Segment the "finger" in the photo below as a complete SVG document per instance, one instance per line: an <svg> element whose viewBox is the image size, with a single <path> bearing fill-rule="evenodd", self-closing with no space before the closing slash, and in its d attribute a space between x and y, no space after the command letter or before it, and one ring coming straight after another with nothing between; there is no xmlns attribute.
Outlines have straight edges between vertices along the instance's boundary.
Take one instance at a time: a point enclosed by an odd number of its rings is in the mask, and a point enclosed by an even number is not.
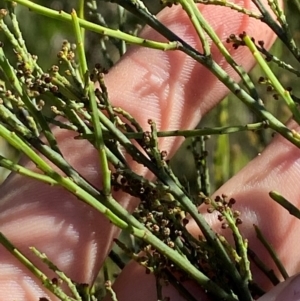
<svg viewBox="0 0 300 301"><path fill-rule="evenodd" d="M161 286L161 296L158 295L157 290L157 286L155 278L152 273L146 273L146 269L135 262L131 261L124 269L118 277L116 283L112 286L117 295L118 300L126 301L129 300L135 300L152 301L161 300L182 301L191 300L187 297L186 293L193 296L196 300L201 301L207 301L208 299L204 291L199 288L187 280L184 284L186 291L180 293L173 287L171 283L160 280L159 283ZM111 295L107 294L103 301L112 301Z"/></svg>
<svg viewBox="0 0 300 301"><path fill-rule="evenodd" d="M8 180L1 190L2 199L0 214L1 231L19 248L43 270L46 270L28 251L27 246L35 245L69 275L74 281L91 283L108 250L112 236L116 234L106 219L93 210L60 189L25 179L15 175ZM190 128L195 126L201 116L219 101L227 92L224 86L218 82L208 71L179 52L159 52L154 50L133 48L126 56L108 75L106 81L111 101L128 111L144 126L149 117L156 121L160 129ZM0 299L5 296L6 300L41 298L41 291L37 289L39 281L35 279L22 267L1 247L0 252L0 265L6 272L1 273L0 286ZM204 6L202 9L206 17L210 19L218 33L223 39L233 32L237 33L245 30L251 34L265 40L268 46L274 38L262 23L223 8ZM68 161L93 183L99 185L100 181L97 167L97 157L93 149L85 145L83 141L74 141L70 135L62 130L55 130L61 149ZM181 12L179 6L162 12L159 17L161 21L190 43L200 48L188 18ZM238 62L246 62L245 66L247 70L254 64L248 51L240 49L232 54ZM181 142L176 139L166 139L161 141L161 148L172 154ZM233 76L232 71L218 52L213 48L214 58ZM143 36L151 38L160 37L148 28L143 32ZM251 9L251 0L237 2ZM129 200L123 197L118 199L124 206ZM7 295L8 290L16 293Z"/></svg>
<svg viewBox="0 0 300 301"><path fill-rule="evenodd" d="M240 228L245 238L249 239L249 246L267 266L274 269L279 276L278 271L267 252L256 237L253 224L258 226L276 251L287 271L290 276L300 272L300 262L298 259L299 250L300 246L298 242L299 232L299 221L269 197L269 192L275 190L279 192L296 206L299 207L300 203L300 189L298 183L300 176L299 160L300 154L300 150L282 137L278 136L274 140L266 149L263 153L252 161L241 171L218 190L215 195L225 194L236 199L237 202L234 208L241 212L241 218L243 222ZM207 221L216 229L220 229L220 232L228 237L230 236L230 230L221 230L221 225L215 214L204 213ZM269 289L271 284L266 277L257 271L254 266L254 280L265 289ZM193 235L199 235L199 231L192 220L188 226ZM294 122L290 126L295 127Z"/></svg>
<svg viewBox="0 0 300 301"><path fill-rule="evenodd" d="M257 300L260 301L283 301L281 300L288 301L298 301L300 297L300 289L299 291L300 283L300 279L299 275L297 275L287 279L287 280L279 284L274 288L262 297Z"/></svg>
<svg viewBox="0 0 300 301"><path fill-rule="evenodd" d="M219 102L229 91L216 77L203 66L182 52L176 51L163 52L140 47L133 48L127 53L126 58L114 67L114 71L120 71L121 81L109 87L108 91L111 99L115 105L120 106L132 114L144 128L148 128L147 120L150 118L154 120L159 130L176 129L190 129L195 127L199 122L202 116ZM237 12L219 6L199 5L204 16L211 24L223 43L229 35L233 33L237 34L246 31L249 35L265 41L267 49L274 41L275 35L271 33L269 28L264 24ZM201 52L202 47L198 37L187 15L179 6L164 10L158 18L171 30ZM235 51L231 45L226 44L234 60L248 71L255 63L253 58L245 47ZM238 76L225 60L216 47L212 46L212 58L231 76L237 80ZM160 139L160 148L168 151L171 156L183 139L175 138ZM159 34L146 26L142 33L143 37L155 40L166 41ZM251 0L236 0L235 3L251 10L256 10ZM114 73L109 73L105 80L115 83Z"/></svg>

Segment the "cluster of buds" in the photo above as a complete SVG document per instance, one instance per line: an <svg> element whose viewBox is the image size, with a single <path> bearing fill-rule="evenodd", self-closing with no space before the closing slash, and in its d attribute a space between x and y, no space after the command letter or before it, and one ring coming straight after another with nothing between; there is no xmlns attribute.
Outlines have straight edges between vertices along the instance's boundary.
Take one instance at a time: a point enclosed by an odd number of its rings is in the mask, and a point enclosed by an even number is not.
<svg viewBox="0 0 300 301"><path fill-rule="evenodd" d="M226 39L226 43L231 43L234 49L238 49L240 46L244 46L246 45L243 39L248 34L245 32L242 33L238 35L232 34L228 35L230 36ZM264 48L264 41L261 41L261 40L257 42L259 47L260 47L260 50L263 50ZM255 39L252 37L251 39L253 43L255 43Z"/></svg>
<svg viewBox="0 0 300 301"><path fill-rule="evenodd" d="M236 201L234 198L228 198L228 196L224 194L220 195L222 196L216 196L214 200L205 196L199 196L204 199L204 203L207 205L211 205L207 208L207 213L212 213L216 211L218 212L217 219L222 223L221 225L222 229L224 229L228 228L231 223L232 220L234 220L234 224L237 226L243 223L240 217L240 212L237 210L233 210L232 208Z"/></svg>

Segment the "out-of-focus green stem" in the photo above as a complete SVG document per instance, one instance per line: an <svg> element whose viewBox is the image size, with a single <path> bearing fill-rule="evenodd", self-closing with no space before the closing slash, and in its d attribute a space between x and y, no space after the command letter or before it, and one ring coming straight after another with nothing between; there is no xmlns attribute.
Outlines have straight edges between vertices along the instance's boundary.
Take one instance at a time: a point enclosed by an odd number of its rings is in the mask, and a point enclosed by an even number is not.
<svg viewBox="0 0 300 301"><path fill-rule="evenodd" d="M234 61L232 56L224 45L220 38L212 27L209 23L204 17L193 0L178 0L184 9L193 17L192 21L197 31L198 31L198 27L208 35L213 42L218 48L228 63L240 76L251 95L253 97L258 100L258 96L255 87L248 74L243 67L239 65ZM201 37L205 55L207 52L206 48L208 43L207 39L205 39L206 43L204 45ZM193 22L193 19L198 20ZM207 53L210 54L210 52Z"/></svg>
<svg viewBox="0 0 300 301"><path fill-rule="evenodd" d="M213 157L214 157L214 162L213 166L215 183L216 187L220 187L225 181L229 179L231 171L233 167L230 158L230 139L229 135L221 135L216 138L216 145ZM218 108L218 119L220 125L228 124L228 121L230 113L228 103L228 98L225 98L220 104Z"/></svg>

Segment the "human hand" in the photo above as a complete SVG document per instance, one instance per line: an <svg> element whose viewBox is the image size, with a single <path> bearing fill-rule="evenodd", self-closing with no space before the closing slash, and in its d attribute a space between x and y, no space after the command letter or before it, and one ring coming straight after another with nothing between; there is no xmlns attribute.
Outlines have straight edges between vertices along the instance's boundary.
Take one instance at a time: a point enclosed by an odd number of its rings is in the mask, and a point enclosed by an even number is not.
<svg viewBox="0 0 300 301"><path fill-rule="evenodd" d="M55 275L49 273L27 248L32 245L43 252L70 277L79 283L92 283L111 246L112 238L117 235L117 231L104 217L60 188L52 187L13 174L1 188L0 221L0 230L29 258L51 278ZM162 52L141 48L133 48L125 56L123 60L112 69L106 78L110 98L114 105L120 106L135 116L142 126L146 129L149 116L154 120L160 130L183 128L187 129L195 127L203 115L228 93L225 87L207 70L182 53L176 52ZM286 235L286 229L290 229L295 221L269 199L268 192L280 185L282 193L291 200L297 200L299 191L292 180L298 178L297 158L298 149L278 136L262 155L256 159L217 192L232 195L239 201L237 206L244 214L242 230L253 247L262 258L268 258L253 236L252 223L258 224L278 251L289 272L293 274L300 271L293 261L296 257L297 252L296 248L290 250L288 258L284 254L296 241L297 228ZM42 297L55 300L53 296L41 288L40 283L1 246L0 251L0 300L37 300ZM239 33L245 31L250 35L264 40L267 48L273 41L274 37L266 26L259 22L221 7L205 6L201 8L205 16L211 21L218 34L224 39L232 33ZM85 141L74 141L70 135L62 130L55 130L60 147L72 166L76 167L87 179L96 185L99 181L99 173L96 167L97 155L92 147L87 147ZM140 269L131 264L124 271L118 280L116 286L120 300L155 300L155 288ZM187 17L177 7L170 12L166 10L160 14L160 19L172 30L182 37L190 44L199 46L194 32ZM248 70L254 63L249 51L245 47L234 51L230 48L234 58ZM171 155L175 152L181 142L177 137L160 140L160 149L165 150ZM236 77L221 55L213 48L214 57L232 77ZM137 202L124 196L119 196L119 202L131 211ZM162 39L148 27L142 36L153 39ZM242 0L246 8L254 7L250 0ZM170 293L176 301L181 300L172 289ZM131 284L140 287L142 294L138 296L139 290L132 288ZM206 216L212 225L216 222L211 216ZM190 231L195 231L191 222ZM127 280L134 276L132 281Z"/></svg>

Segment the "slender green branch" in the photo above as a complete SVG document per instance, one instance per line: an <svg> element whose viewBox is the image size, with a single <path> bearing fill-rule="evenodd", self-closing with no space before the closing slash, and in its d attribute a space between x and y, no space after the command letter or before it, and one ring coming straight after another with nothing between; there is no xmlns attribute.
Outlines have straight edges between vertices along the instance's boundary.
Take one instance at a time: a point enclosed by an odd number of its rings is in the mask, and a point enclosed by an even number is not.
<svg viewBox="0 0 300 301"><path fill-rule="evenodd" d="M261 13L262 15L261 21L267 24L282 41L287 47L297 60L300 61L300 52L299 47L298 49L294 40L289 34L289 32L286 32L273 18L269 12L266 8L262 3L261 0L252 0L252 1L256 6Z"/></svg>
<svg viewBox="0 0 300 301"><path fill-rule="evenodd" d="M179 2L187 13L197 32L203 47L204 55L206 56L210 56L211 54L209 42L206 36L205 37L205 32L207 32L203 26L202 20L199 17L199 11L195 4L193 0L190 1L186 0L179 0Z"/></svg>
<svg viewBox="0 0 300 301"><path fill-rule="evenodd" d="M196 170L197 176L197 190L202 192L202 193L206 195L210 195L210 185L209 170L207 162L207 156L206 143L207 137L205 136L201 136L194 139L192 141L192 151L195 163Z"/></svg>
<svg viewBox="0 0 300 301"><path fill-rule="evenodd" d="M34 179L48 184L53 185L53 186L58 184L55 180L48 176L38 173L32 171L18 164L17 164L10 160L0 155L0 166L20 174L24 176L29 177Z"/></svg>
<svg viewBox="0 0 300 301"><path fill-rule="evenodd" d="M208 5L216 5L230 8L231 9L241 13L248 16L256 19L260 19L262 18L261 14L255 12L247 9L232 2L220 0L195 0L195 3L203 4Z"/></svg>
<svg viewBox="0 0 300 301"><path fill-rule="evenodd" d="M60 287L58 286L53 285L51 280L43 273L30 261L5 237L3 233L0 232L0 243L16 258L34 275L39 279L40 279L44 286L48 289L56 296L61 300L64 301L78 301L66 295Z"/></svg>
<svg viewBox="0 0 300 301"><path fill-rule="evenodd" d="M182 51L188 55L204 65L210 65L211 61L210 57L205 56L198 51L188 43L186 42L167 27L160 22L156 17L149 13L147 9L144 9L144 6L139 5L138 1L126 0L112 0L108 2L112 2L117 3L123 7L127 10L132 13L140 19L158 32L163 36L170 41L177 43L178 49Z"/></svg>
<svg viewBox="0 0 300 301"><path fill-rule="evenodd" d="M276 64L281 68L287 70L292 73L298 77L300 77L300 71L295 68L295 67L288 63L283 61L279 58L273 54L272 54L263 47L257 47L261 53L265 55L267 61L271 61Z"/></svg>
<svg viewBox="0 0 300 301"><path fill-rule="evenodd" d="M269 268L265 263L265 262L260 259L255 253L254 251L249 248L248 249L248 253L250 258L253 262L268 278L274 286L275 286L280 283L280 281L276 275L273 269Z"/></svg>
<svg viewBox="0 0 300 301"><path fill-rule="evenodd" d="M242 236L237 226L236 219L233 214L231 210L224 210L224 215L229 226L232 231L233 235L234 238L237 245L238 254L240 255L241 259L240 267L242 276L243 276L246 282L248 282L252 280L252 276L250 268L250 262L248 258L247 252L248 248L248 241L242 237Z"/></svg>
<svg viewBox="0 0 300 301"><path fill-rule="evenodd" d="M49 268L50 269L55 272L62 281L67 284L67 285L76 301L82 301L82 299L77 290L75 285L72 280L65 275L57 266L50 261L46 255L47 254L42 253L34 247L30 247L30 250L48 266ZM56 286L54 285L53 285L54 287Z"/></svg>
<svg viewBox="0 0 300 301"><path fill-rule="evenodd" d="M283 88L277 77L274 74L256 47L256 45L254 44L249 36L245 35L243 38L243 40L252 53L257 62L266 74L268 78L271 82L274 88L281 97L282 97L293 114L295 120L299 125L300 123L300 113L295 102L293 100L290 94L290 92Z"/></svg>
<svg viewBox="0 0 300 301"><path fill-rule="evenodd" d="M78 17L77 16L76 11L73 9L71 13L72 22L74 30L76 40L78 57L79 57L79 68L81 76L81 80L84 81L85 76L88 71L88 68L86 60L84 46L83 41L83 37L82 35Z"/></svg>
<svg viewBox="0 0 300 301"><path fill-rule="evenodd" d="M85 17L85 1L83 0L79 0L78 11L79 18L84 19ZM85 29L83 28L81 28L81 34L83 46L84 48L85 40Z"/></svg>
<svg viewBox="0 0 300 301"><path fill-rule="evenodd" d="M300 210L294 205L285 198L279 193L275 191L271 191L269 194L270 196L273 200L284 208L292 215L299 219L300 219Z"/></svg>
<svg viewBox="0 0 300 301"><path fill-rule="evenodd" d="M128 43L156 49L165 50L163 51L172 50L178 50L178 43L174 42L165 43L148 40L143 39L117 30L110 29L82 19L78 18L78 21L81 27L96 33L114 38L121 39ZM72 18L70 14L66 13L67 12L53 10L37 4L31 1L25 0L17 0L13 2L15 2L26 7L35 12L39 14L47 16L47 17L66 22L71 22ZM14 0L4 0L11 2Z"/></svg>
<svg viewBox="0 0 300 301"><path fill-rule="evenodd" d="M251 109L261 118L268 121L271 128L280 134L296 146L300 147L300 140L281 122L270 113L266 109L258 99L252 97L235 82L216 62L209 58L200 54L200 53L177 36L152 16L135 6L135 4L128 0L124 1L116 0L112 0L132 12L140 18L146 21L148 25L149 25L155 29L168 39L172 41L176 41L180 43L179 49L206 67L222 82L244 103ZM260 0L252 0L256 2Z"/></svg>
<svg viewBox="0 0 300 301"><path fill-rule="evenodd" d="M220 38L212 27L207 20L206 20L201 12L196 5L193 0L179 0L179 1L183 7L193 18L197 20L197 23L193 22L195 27L195 24L204 30L206 34L210 37L213 42L218 48L228 63L239 75L250 93L252 97L258 100L258 96L255 87L248 74L243 67L238 65L233 59L232 56L224 45ZM204 44L203 48L206 45ZM205 52L206 54L206 49Z"/></svg>
<svg viewBox="0 0 300 301"><path fill-rule="evenodd" d="M213 62L210 67L210 69L217 77L219 79L244 103L258 115L262 120L266 120L268 123L270 128L274 130L279 133L289 141L298 147L300 147L300 139L271 113L267 110L261 102L258 102L254 99L245 91L231 78L228 75L216 62Z"/></svg>
<svg viewBox="0 0 300 301"><path fill-rule="evenodd" d="M19 24L17 20L14 7L15 6L12 2L8 4L10 16L12 23L13 31L14 29L14 34L10 31L7 25L5 24L3 19L1 17L0 23L1 31L3 31L15 50L15 51L19 57L20 56L25 64L26 64L26 69L32 71L35 69L40 76L42 73L42 69L41 69L28 51L19 26Z"/></svg>
<svg viewBox="0 0 300 301"><path fill-rule="evenodd" d="M257 237L264 246L268 252L275 263L281 274L284 278L285 279L289 278L289 276L287 272L282 263L278 257L273 247L267 241L263 234L257 225L254 225L254 227Z"/></svg>
<svg viewBox="0 0 300 301"><path fill-rule="evenodd" d="M111 172L109 167L105 149L105 145L103 137L102 130L100 123L98 112L97 104L94 89L94 84L90 83L89 93L90 101L92 115L93 127L94 125L95 143L96 149L98 150L99 156L100 167L102 171L103 181L103 192L106 196L111 194Z"/></svg>
<svg viewBox="0 0 300 301"><path fill-rule="evenodd" d="M226 126L206 128L202 128L193 130L185 130L163 131L157 131L157 138L168 137L182 137L189 138L202 136L217 135L221 135L232 134L245 131L256 131L266 129L268 128L268 122L257 122L259 123L245 124L247 125ZM142 139L144 135L144 132L124 132L124 135L129 139L133 139L135 140ZM105 130L102 132L106 139L109 139L111 135L109 131ZM91 134L83 135L81 136L92 141L94 136ZM140 127L139 130L143 130Z"/></svg>
<svg viewBox="0 0 300 301"><path fill-rule="evenodd" d="M114 224L120 228L130 232L135 236L142 239L155 247L160 252L172 260L175 264L186 272L202 286L207 289L213 292L220 298L227 298L227 300L237 300L233 297L232 297L226 293L196 268L185 259L182 258L177 252L166 246L163 242L148 231L138 222L122 207L115 200L110 197L102 199L103 203L105 204L109 204L110 207L114 206L114 211L117 210L117 216L115 213L99 202L101 199L97 199L76 184L76 178L71 179L68 177L64 177L55 172L48 164L37 155L33 149L26 144L15 134L9 131L0 124L0 136L4 137L8 142L22 151L47 175L54 179L56 182L76 196L81 200L88 204L103 214ZM48 150L53 153L52 158L58 158L60 155L49 148ZM197 212L197 216L201 217L202 223L206 223L203 217L199 216L196 206L194 212ZM53 162L58 166L60 166L59 161ZM214 235L213 231L209 230L213 235ZM48 148L45 144L44 147ZM97 195L101 198L101 195Z"/></svg>
<svg viewBox="0 0 300 301"><path fill-rule="evenodd" d="M4 44L0 43L0 66L7 80L7 81L14 90L16 91L18 95L23 95L21 83L17 77L15 72L5 55L5 54L3 50L3 45Z"/></svg>

